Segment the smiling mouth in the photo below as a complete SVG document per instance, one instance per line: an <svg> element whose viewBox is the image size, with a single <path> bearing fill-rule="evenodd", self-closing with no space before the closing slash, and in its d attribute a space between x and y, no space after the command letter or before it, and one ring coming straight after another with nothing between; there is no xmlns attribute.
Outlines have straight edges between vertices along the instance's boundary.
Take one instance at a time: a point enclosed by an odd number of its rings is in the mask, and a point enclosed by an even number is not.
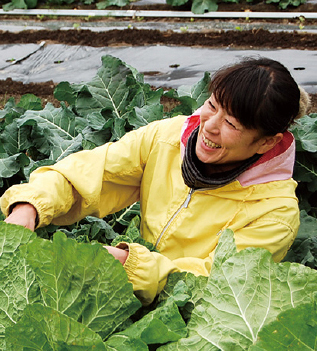
<svg viewBox="0 0 317 351"><path fill-rule="evenodd" d="M211 148L221 148L221 146L209 140L202 134L202 138L205 145Z"/></svg>

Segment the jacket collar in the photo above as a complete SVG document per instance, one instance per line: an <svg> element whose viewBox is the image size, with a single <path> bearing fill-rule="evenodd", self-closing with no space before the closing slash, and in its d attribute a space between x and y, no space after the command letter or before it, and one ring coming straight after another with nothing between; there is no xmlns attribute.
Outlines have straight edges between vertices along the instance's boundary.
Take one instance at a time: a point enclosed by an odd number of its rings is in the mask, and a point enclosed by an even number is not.
<svg viewBox="0 0 317 351"><path fill-rule="evenodd" d="M264 154L253 164L245 171L236 178L242 186L246 186L264 183L281 180L286 180L292 177L295 159L295 140L293 135L289 131L283 132L283 138L275 147ZM181 134L181 154L183 158L188 139L191 134L200 123L200 113L201 109L197 109L192 115L188 117L184 123Z"/></svg>

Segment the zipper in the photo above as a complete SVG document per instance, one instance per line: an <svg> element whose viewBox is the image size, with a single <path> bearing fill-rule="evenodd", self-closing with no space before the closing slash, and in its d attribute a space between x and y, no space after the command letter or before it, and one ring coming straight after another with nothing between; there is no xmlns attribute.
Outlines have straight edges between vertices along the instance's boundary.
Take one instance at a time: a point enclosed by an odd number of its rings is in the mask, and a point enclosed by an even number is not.
<svg viewBox="0 0 317 351"><path fill-rule="evenodd" d="M192 188L191 188L185 200L173 215L169 220L165 227L163 229L161 233L156 242L155 247L156 249L159 244L162 237L168 228L171 223L178 214L183 208L187 208L193 194L195 190Z"/></svg>

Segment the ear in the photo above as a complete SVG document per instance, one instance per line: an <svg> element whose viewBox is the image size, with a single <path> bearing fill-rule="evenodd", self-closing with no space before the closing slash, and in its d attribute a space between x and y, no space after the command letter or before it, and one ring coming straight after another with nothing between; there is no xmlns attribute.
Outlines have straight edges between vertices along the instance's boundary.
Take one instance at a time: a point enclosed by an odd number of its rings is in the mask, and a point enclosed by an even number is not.
<svg viewBox="0 0 317 351"><path fill-rule="evenodd" d="M265 137L261 138L259 148L257 152L259 154L263 154L270 150L278 143L283 139L283 134L281 133L277 133L277 134L273 136Z"/></svg>

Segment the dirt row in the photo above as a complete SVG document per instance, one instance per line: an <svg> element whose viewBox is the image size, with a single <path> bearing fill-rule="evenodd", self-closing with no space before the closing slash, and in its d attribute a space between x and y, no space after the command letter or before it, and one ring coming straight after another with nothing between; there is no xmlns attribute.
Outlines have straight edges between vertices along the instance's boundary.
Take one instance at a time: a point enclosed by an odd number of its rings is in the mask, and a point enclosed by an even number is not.
<svg viewBox="0 0 317 351"><path fill-rule="evenodd" d="M291 49L294 48L301 50L317 50L317 34L297 31L289 32L272 32L261 28L248 31L233 30L225 31L194 32L178 33L171 31L150 30L133 28L135 29L112 30L101 32L96 32L88 30L26 30L19 32L0 31L0 44L33 43L37 43L44 41L51 43L59 43L69 45L79 45L96 47L117 46L122 45L141 46L158 44L163 45L186 46L209 47L213 48L218 47L235 47L240 49L259 48Z"/></svg>

